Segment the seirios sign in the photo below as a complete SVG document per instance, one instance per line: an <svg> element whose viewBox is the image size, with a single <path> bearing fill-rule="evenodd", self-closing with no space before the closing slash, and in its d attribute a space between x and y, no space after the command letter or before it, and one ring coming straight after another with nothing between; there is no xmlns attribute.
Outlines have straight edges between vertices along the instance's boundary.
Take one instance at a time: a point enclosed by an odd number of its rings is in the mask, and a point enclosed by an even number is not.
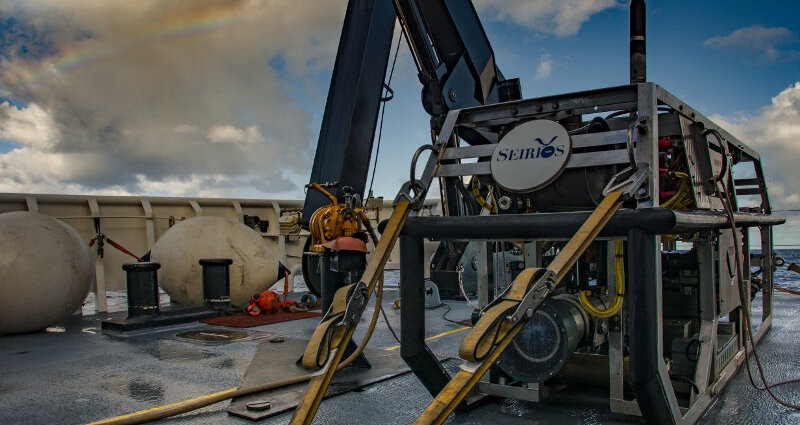
<svg viewBox="0 0 800 425"><path fill-rule="evenodd" d="M520 125L513 129L502 138L494 150L491 161L491 172L494 179L501 188L514 192L529 192L537 190L550 183L558 177L566 166L571 150L571 139L566 129L555 121L545 120L533 120Z"/></svg>

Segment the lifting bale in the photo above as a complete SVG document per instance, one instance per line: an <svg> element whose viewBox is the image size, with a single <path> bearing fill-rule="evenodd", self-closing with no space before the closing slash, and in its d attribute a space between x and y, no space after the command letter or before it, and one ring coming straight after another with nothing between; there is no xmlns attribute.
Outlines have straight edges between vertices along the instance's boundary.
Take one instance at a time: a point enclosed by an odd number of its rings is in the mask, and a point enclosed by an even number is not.
<svg viewBox="0 0 800 425"><path fill-rule="evenodd" d="M258 233L241 223L236 223L221 217L206 216L192 218L175 225L160 238L152 248L151 261L160 263L159 278L159 285L173 300L188 306L202 306L203 302L202 268L199 263L200 259L215 258L230 258L233 262L230 268L230 299L233 306L246 307L252 295L263 291L279 280L279 261Z"/></svg>
<svg viewBox="0 0 800 425"><path fill-rule="evenodd" d="M15 334L37 331L56 324L73 314L83 303L94 280L94 263L87 242L72 228L57 219L37 213L20 211L0 214L0 271L0 334Z"/></svg>

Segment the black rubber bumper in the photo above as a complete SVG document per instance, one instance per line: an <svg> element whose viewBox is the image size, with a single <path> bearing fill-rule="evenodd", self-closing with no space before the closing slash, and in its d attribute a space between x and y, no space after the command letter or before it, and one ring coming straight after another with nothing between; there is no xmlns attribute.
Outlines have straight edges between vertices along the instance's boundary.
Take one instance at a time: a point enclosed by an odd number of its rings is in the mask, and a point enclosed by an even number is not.
<svg viewBox="0 0 800 425"><path fill-rule="evenodd" d="M591 212L569 212L565 213L517 214L482 216L434 217L408 217L401 234L437 239L527 239L568 238L572 236L589 216ZM625 237L631 229L638 229L654 235L694 232L703 229L729 227L728 219L722 212L706 211L678 211L661 208L647 208L634 210L628 209L618 211L600 234L601 237ZM734 216L739 227L748 227L783 224L786 218L780 216L748 213L739 213Z"/></svg>

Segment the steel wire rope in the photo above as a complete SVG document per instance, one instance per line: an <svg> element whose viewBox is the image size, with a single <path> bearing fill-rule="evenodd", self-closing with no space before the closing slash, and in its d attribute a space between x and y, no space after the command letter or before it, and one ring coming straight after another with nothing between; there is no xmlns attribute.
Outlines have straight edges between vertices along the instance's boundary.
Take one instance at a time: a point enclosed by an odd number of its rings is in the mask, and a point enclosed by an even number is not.
<svg viewBox="0 0 800 425"><path fill-rule="evenodd" d="M392 63L387 81L384 85L385 93L387 94L382 94L381 100L382 104L379 125L375 157L369 187L367 192L367 196L371 196L378 163L382 138L382 131L387 103L393 98L394 93L390 86L398 57L400 44L405 35L405 31L401 24L401 33L398 38ZM396 341L400 344L400 339L393 328L382 305L378 305L380 311L389 330Z"/></svg>
<svg viewBox="0 0 800 425"><path fill-rule="evenodd" d="M368 197L372 192L372 190L378 162L382 137L382 131L385 114L386 105L393 97L393 91L390 86L398 56L400 44L405 35L405 31L401 24L401 34L399 35L392 64L387 81L384 85L387 95L382 94L381 101L382 103L377 142L375 158L373 169L368 192L367 191Z"/></svg>

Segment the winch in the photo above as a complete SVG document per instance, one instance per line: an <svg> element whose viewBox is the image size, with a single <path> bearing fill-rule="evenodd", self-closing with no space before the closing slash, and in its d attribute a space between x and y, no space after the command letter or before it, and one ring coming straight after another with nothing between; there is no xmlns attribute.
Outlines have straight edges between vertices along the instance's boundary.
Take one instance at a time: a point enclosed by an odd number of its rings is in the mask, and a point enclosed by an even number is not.
<svg viewBox="0 0 800 425"><path fill-rule="evenodd" d="M558 295L544 301L505 351L501 354L496 363L499 369L515 381L533 383L543 382L560 372L582 341L587 340L592 327L589 317L579 304L577 298L567 295Z"/></svg>

